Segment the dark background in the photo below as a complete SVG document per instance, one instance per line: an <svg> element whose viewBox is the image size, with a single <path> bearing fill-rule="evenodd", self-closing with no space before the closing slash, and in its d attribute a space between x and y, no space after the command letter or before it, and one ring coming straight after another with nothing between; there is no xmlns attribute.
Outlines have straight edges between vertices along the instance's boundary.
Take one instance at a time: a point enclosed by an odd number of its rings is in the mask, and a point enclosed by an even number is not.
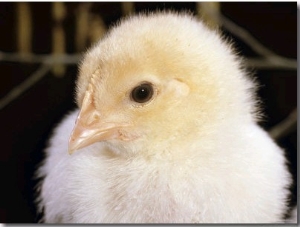
<svg viewBox="0 0 300 227"><path fill-rule="evenodd" d="M37 222L34 204L33 187L35 183L31 178L38 162L43 158L43 150L53 127L57 124L65 113L75 107L73 100L74 88L74 82L77 75L77 65L68 65L65 75L61 77L55 76L50 72L33 86L4 108L0 110L0 140L1 144L0 159L1 186L0 203L0 223L24 223ZM280 55L291 58L297 59L297 3L255 3L221 3L221 12L237 24L245 28L264 45ZM262 106L266 116L260 124L267 130L285 119L297 105L297 70L269 69L257 69L251 68L261 85L258 92L263 102ZM51 45L52 39L51 30L53 23L51 16L51 3L35 3L30 3L32 8L33 25L32 50L34 54L46 54L51 53ZM0 65L0 100L11 90L22 82L38 69L39 63L25 63L5 61L1 60ZM0 51L7 52L17 52L16 27L16 3L0 3ZM121 3L116 2L112 3L93 3L92 12L101 15L107 28L116 22L122 15ZM293 131L277 141L286 151L286 155L289 161L289 167L295 179L297 167L297 131L296 126ZM139 2L134 4L135 12L160 9L190 10L196 14L196 3L184 2L185 3L159 2L153 3ZM79 3L66 3L67 15L63 25L66 30L66 37L67 53L75 53L74 38L74 19ZM237 42L235 46L242 56L253 57L258 56L247 44L224 29L224 33ZM293 193L290 204L296 204L296 183L291 189Z"/></svg>

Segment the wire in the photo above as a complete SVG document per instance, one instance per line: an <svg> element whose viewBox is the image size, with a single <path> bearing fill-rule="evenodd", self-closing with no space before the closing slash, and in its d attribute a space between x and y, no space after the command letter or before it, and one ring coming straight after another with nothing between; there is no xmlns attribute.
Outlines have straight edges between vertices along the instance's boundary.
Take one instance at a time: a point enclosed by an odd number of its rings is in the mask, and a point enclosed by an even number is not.
<svg viewBox="0 0 300 227"><path fill-rule="evenodd" d="M27 90L30 88L37 82L44 77L51 68L52 66L46 63L44 64L43 64L27 79L17 86L14 87L5 97L0 100L0 110L2 109L12 102L16 99Z"/></svg>

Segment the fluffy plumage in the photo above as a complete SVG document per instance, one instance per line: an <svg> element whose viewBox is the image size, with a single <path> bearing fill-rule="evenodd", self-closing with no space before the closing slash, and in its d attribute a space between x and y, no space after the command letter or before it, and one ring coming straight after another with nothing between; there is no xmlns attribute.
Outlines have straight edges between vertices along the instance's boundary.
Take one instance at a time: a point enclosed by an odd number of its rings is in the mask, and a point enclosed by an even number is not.
<svg viewBox="0 0 300 227"><path fill-rule="evenodd" d="M282 222L283 215L286 210L286 200L289 193L287 189L291 181L290 175L287 170L283 153L266 132L257 125L257 112L253 81L249 79L238 57L233 52L229 44L222 40L217 32L211 31L201 22L186 14L158 13L131 17L116 26L87 52L80 67L76 97L79 109L69 114L56 129L46 151L47 157L43 165L38 171L38 175L44 177L41 187L40 206L45 208L45 222L90 223L271 223ZM145 103L135 102L132 98L132 89L146 82L153 88L153 96Z"/></svg>

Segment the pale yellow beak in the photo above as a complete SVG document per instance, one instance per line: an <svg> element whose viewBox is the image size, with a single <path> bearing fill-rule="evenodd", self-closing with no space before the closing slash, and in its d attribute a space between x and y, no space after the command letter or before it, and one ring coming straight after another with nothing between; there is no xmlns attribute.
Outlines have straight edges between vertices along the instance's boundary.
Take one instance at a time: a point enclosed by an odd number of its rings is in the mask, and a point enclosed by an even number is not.
<svg viewBox="0 0 300 227"><path fill-rule="evenodd" d="M100 113L96 110L92 102L91 96L91 92L88 90L86 93L83 101L81 110L76 121L76 123L69 140L69 153L71 154L75 151L82 148L90 145L96 142L117 138L121 136L119 130L121 128L125 126L117 123L105 122L104 119L101 119Z"/></svg>

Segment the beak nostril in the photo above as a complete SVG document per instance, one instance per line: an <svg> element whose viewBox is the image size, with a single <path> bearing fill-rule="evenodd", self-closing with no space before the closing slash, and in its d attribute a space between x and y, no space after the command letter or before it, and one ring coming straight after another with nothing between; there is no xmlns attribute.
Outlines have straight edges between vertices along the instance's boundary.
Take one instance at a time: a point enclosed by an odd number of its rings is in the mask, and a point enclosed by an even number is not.
<svg viewBox="0 0 300 227"><path fill-rule="evenodd" d="M97 111L94 110L93 112L88 115L87 115L85 123L86 123L86 126L89 126L99 121L100 120L100 116L97 112Z"/></svg>
<svg viewBox="0 0 300 227"><path fill-rule="evenodd" d="M101 116L97 113L94 113L94 117L93 115L94 121L99 121L100 117Z"/></svg>

